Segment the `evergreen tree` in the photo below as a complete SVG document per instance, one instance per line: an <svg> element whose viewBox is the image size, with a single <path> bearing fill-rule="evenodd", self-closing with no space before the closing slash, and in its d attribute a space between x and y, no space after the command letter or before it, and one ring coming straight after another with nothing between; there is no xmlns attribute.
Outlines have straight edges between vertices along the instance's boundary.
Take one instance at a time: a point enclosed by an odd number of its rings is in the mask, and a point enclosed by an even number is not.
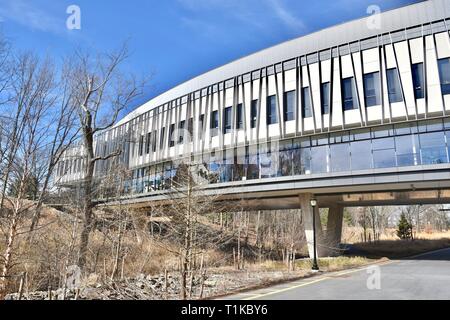
<svg viewBox="0 0 450 320"><path fill-rule="evenodd" d="M403 213L402 213L398 224L397 235L400 239L411 239L412 237L412 226L408 221L405 214Z"/></svg>

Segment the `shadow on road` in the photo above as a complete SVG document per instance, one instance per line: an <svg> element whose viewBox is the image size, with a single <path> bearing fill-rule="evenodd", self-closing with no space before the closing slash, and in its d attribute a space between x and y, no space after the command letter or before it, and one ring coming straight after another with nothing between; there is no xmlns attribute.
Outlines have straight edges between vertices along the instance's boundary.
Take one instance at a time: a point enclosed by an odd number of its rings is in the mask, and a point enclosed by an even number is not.
<svg viewBox="0 0 450 320"><path fill-rule="evenodd" d="M360 256L372 259L377 259L385 257L390 259L413 260L437 260L450 261L450 245L450 239L446 238L445 239L427 240L423 239L409 240L383 240L367 243L346 244L347 249L345 253L346 256ZM449 250L441 250L441 249L449 249ZM438 250L442 251L434 252Z"/></svg>

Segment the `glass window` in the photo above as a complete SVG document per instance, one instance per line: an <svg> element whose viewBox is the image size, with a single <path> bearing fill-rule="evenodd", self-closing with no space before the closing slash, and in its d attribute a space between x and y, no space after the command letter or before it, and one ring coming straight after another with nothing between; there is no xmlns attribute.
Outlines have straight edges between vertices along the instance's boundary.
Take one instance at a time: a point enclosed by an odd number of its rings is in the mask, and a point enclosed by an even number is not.
<svg viewBox="0 0 450 320"><path fill-rule="evenodd" d="M204 114L201 114L199 117L199 126L198 135L199 139L202 139L203 138L204 122L204 116L205 118Z"/></svg>
<svg viewBox="0 0 450 320"><path fill-rule="evenodd" d="M413 133L417 133L417 123L406 123L404 124L396 124L395 127L395 134L398 135L409 134Z"/></svg>
<svg viewBox="0 0 450 320"><path fill-rule="evenodd" d="M160 137L160 149L163 149L164 147L165 132L165 128L164 126L161 130Z"/></svg>
<svg viewBox="0 0 450 320"><path fill-rule="evenodd" d="M351 170L357 170L372 169L372 159L371 140L366 140L364 141L358 141L350 143L351 161Z"/></svg>
<svg viewBox="0 0 450 320"><path fill-rule="evenodd" d="M211 116L211 121L210 126L211 132L211 136L215 136L218 134L219 122L219 117L217 109L216 111L212 111Z"/></svg>
<svg viewBox="0 0 450 320"><path fill-rule="evenodd" d="M397 161L397 165L401 167L404 166L409 166L420 165L419 140L417 135L407 135L403 136L399 136L395 137L396 149Z"/></svg>
<svg viewBox="0 0 450 320"><path fill-rule="evenodd" d="M232 107L228 107L224 109L223 122L223 132L224 134L231 133L232 127Z"/></svg>
<svg viewBox="0 0 450 320"><path fill-rule="evenodd" d="M311 139L311 145L313 146L324 145L328 145L329 143L329 135L327 134L323 135L321 135L313 136Z"/></svg>
<svg viewBox="0 0 450 320"><path fill-rule="evenodd" d="M355 84L353 79L355 78L351 77L342 80L342 95L344 110L345 111L356 109L359 107Z"/></svg>
<svg viewBox="0 0 450 320"><path fill-rule="evenodd" d="M256 152L251 152L247 157L247 179L251 180L254 179L259 179L259 163L258 156Z"/></svg>
<svg viewBox="0 0 450 320"><path fill-rule="evenodd" d="M431 164L448 163L447 151L444 132L435 132L433 133L420 134L420 142L421 150L422 164L426 165Z"/></svg>
<svg viewBox="0 0 450 320"><path fill-rule="evenodd" d="M293 169L292 165L293 161L292 160L292 152L291 150L287 150L285 151L280 151L279 154L279 158L280 170L281 176L289 176L293 174L292 168Z"/></svg>
<svg viewBox="0 0 450 320"><path fill-rule="evenodd" d="M372 129L372 138L380 138L384 137L393 136L394 135L394 131L392 126L381 126L383 127L379 127Z"/></svg>
<svg viewBox="0 0 450 320"><path fill-rule="evenodd" d="M173 136L175 129L175 124L171 124L169 128L169 147L173 147L175 142L175 140Z"/></svg>
<svg viewBox="0 0 450 320"><path fill-rule="evenodd" d="M184 140L184 132L185 126L185 122L184 120L179 123L179 131L178 144L183 144Z"/></svg>
<svg viewBox="0 0 450 320"><path fill-rule="evenodd" d="M278 123L277 110L276 96L274 95L267 97L266 113L267 117L267 125L275 124Z"/></svg>
<svg viewBox="0 0 450 320"><path fill-rule="evenodd" d="M295 101L296 97L296 92L294 91L284 92L284 121L290 121L294 120Z"/></svg>
<svg viewBox="0 0 450 320"><path fill-rule="evenodd" d="M424 121L419 122L419 132L425 132L442 131L443 129L443 123L441 119L438 120Z"/></svg>
<svg viewBox="0 0 450 320"><path fill-rule="evenodd" d="M148 134L147 132L146 143L146 154L149 154L150 152L152 140L152 134L150 131Z"/></svg>
<svg viewBox="0 0 450 320"><path fill-rule="evenodd" d="M347 143L344 143L340 144L330 145L330 158L331 170L332 172L336 172L349 171L350 169L350 155L349 144Z"/></svg>
<svg viewBox="0 0 450 320"><path fill-rule="evenodd" d="M367 107L375 106L377 105L381 105L380 90L380 77L379 72L372 72L374 73L369 73L364 75L364 86L365 102Z"/></svg>
<svg viewBox="0 0 450 320"><path fill-rule="evenodd" d="M152 152L156 152L157 144L157 131L155 131L157 130L153 131L152 138L153 138L152 141Z"/></svg>
<svg viewBox="0 0 450 320"><path fill-rule="evenodd" d="M328 82L321 84L321 108L322 114L329 114L330 112L330 83Z"/></svg>
<svg viewBox="0 0 450 320"><path fill-rule="evenodd" d="M299 149L300 153L299 156L300 154L300 172L296 174L304 174L308 175L311 174L311 149L309 148L301 148L303 149Z"/></svg>
<svg viewBox="0 0 450 320"><path fill-rule="evenodd" d="M312 173L324 173L328 172L328 157L329 147L327 145L323 146L315 147L311 148L311 168Z"/></svg>
<svg viewBox="0 0 450 320"><path fill-rule="evenodd" d="M142 134L139 139L139 156L142 156L143 155L144 141L144 137Z"/></svg>
<svg viewBox="0 0 450 320"><path fill-rule="evenodd" d="M375 139L372 141L373 151L373 156L374 168L391 168L396 166L395 145L394 138L385 138L381 139Z"/></svg>
<svg viewBox="0 0 450 320"><path fill-rule="evenodd" d="M357 130L351 131L351 138L353 138L355 140L359 140L370 139L371 137L371 133L370 129L361 129Z"/></svg>
<svg viewBox="0 0 450 320"><path fill-rule="evenodd" d="M443 59L439 59L438 62L439 71L441 86L442 93L443 95L450 94L450 58L445 58Z"/></svg>
<svg viewBox="0 0 450 320"><path fill-rule="evenodd" d="M401 88L398 71L397 72L397 68L391 68L386 71L387 73L387 80L388 90L389 102L391 103L402 102L403 98Z"/></svg>
<svg viewBox="0 0 450 320"><path fill-rule="evenodd" d="M448 152L449 157L450 155L450 131L447 131L446 134L447 146Z"/></svg>
<svg viewBox="0 0 450 320"><path fill-rule="evenodd" d="M193 118L190 118L188 121L188 132L190 136L190 140L192 141L192 139L191 139L193 135Z"/></svg>
<svg viewBox="0 0 450 320"><path fill-rule="evenodd" d="M302 101L303 117L306 118L312 117L312 104L311 100L310 91L309 87L306 87L302 89Z"/></svg>
<svg viewBox="0 0 450 320"><path fill-rule="evenodd" d="M416 99L420 99L424 98L424 70L423 63L417 63L412 65L412 75L415 98Z"/></svg>
<svg viewBox="0 0 450 320"><path fill-rule="evenodd" d="M234 154L234 150L227 150L225 151L224 151L220 174L220 182L228 182L233 181L233 168Z"/></svg>
<svg viewBox="0 0 450 320"><path fill-rule="evenodd" d="M268 178L272 177L276 175L276 170L272 170L275 165L273 162L272 154L269 152L263 152L261 153L260 154L260 162L261 178Z"/></svg>
<svg viewBox="0 0 450 320"><path fill-rule="evenodd" d="M301 149L296 147L297 148L292 149L292 156L293 174L296 175L300 175L305 173L302 173L301 153Z"/></svg>
<svg viewBox="0 0 450 320"><path fill-rule="evenodd" d="M257 120L258 100L253 100L251 104L251 116L250 114L251 122L251 128L256 128L257 122Z"/></svg>
<svg viewBox="0 0 450 320"><path fill-rule="evenodd" d="M241 103L237 105L236 118L236 128L239 129L243 129L244 127L244 113L243 104Z"/></svg>

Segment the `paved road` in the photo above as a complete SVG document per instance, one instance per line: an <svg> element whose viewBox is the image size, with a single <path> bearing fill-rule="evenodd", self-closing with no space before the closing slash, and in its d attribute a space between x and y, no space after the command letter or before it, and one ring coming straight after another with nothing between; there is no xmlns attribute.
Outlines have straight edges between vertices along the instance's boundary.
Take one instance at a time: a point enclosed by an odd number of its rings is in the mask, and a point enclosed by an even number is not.
<svg viewBox="0 0 450 320"><path fill-rule="evenodd" d="M354 270L318 275L311 278L231 296L225 299L246 300L363 300L378 300L382 299L389 300L398 299L435 300L450 299L450 248L426 254L405 260L389 262L379 265L380 276L377 281L375 270L365 268ZM371 289L368 288L368 281ZM379 285L380 289L375 288Z"/></svg>

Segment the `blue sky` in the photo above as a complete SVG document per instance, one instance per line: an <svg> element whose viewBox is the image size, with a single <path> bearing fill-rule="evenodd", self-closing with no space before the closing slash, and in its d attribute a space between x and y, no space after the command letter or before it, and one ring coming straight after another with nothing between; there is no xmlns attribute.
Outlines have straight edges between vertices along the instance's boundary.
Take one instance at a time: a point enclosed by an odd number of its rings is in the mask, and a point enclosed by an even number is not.
<svg viewBox="0 0 450 320"><path fill-rule="evenodd" d="M139 103L149 99L188 79L240 57L290 39L349 20L365 16L368 5L377 4L383 11L418 1L410 0L318 0L310 1L296 0L96 0L0 0L0 29L11 41L15 47L24 50L32 50L40 54L61 57L77 48L97 50L110 50L118 47L124 40L128 39L132 55L124 67L139 75L152 74L151 86ZM74 4L81 8L81 30L69 31L66 27L67 7Z"/></svg>

